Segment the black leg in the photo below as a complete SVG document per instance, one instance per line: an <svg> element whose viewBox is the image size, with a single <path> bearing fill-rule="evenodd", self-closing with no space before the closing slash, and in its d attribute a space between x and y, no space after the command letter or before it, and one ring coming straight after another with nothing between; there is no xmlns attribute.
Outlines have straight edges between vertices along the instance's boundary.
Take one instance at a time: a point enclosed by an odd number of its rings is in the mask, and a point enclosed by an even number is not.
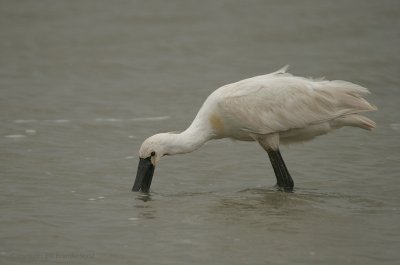
<svg viewBox="0 0 400 265"><path fill-rule="evenodd" d="M293 180L290 175L285 164L280 152L279 149L275 150L269 149L267 151L277 179L277 186L285 191L289 191L290 192L293 190L294 184Z"/></svg>

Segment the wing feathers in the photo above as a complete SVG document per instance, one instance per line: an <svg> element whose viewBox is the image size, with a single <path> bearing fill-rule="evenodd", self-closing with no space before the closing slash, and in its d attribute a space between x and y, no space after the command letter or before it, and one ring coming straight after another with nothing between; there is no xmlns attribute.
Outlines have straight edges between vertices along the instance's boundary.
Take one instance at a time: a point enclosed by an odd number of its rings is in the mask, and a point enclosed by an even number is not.
<svg viewBox="0 0 400 265"><path fill-rule="evenodd" d="M276 73L285 73L287 68L283 68L272 75L271 74L248 79L234 84L226 88L224 96L219 105L220 109L229 120L229 123L235 123L244 131L256 133L265 134L299 128L303 128L310 125L329 121L347 115L376 110L376 107L367 102L362 96L369 93L368 89L352 83L338 80L332 81L319 81L288 75L276 75ZM372 121L363 119L361 123L366 127L372 128L374 126Z"/></svg>

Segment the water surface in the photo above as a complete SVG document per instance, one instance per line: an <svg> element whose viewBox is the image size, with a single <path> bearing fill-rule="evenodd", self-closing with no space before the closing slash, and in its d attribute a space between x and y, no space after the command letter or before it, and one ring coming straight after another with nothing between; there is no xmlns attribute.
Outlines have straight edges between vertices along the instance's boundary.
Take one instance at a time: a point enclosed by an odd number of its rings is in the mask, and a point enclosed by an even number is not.
<svg viewBox="0 0 400 265"><path fill-rule="evenodd" d="M205 1L10 1L0 1L0 207L0 264L7 264L282 264L397 264L399 259L400 237L400 154L399 78L400 62L400 6L398 1ZM274 71L289 63L292 74L348 80L369 88L372 94L367 98L379 107L379 111L367 115L378 123L373 133L349 127L306 144L281 148L296 185L295 193L281 193L274 190L275 178L267 156L257 144L221 140L210 142L194 153L164 158L156 170L150 196L130 192L138 162L137 151L145 138L157 132L183 130L188 126L207 95L221 85L248 77Z"/></svg>

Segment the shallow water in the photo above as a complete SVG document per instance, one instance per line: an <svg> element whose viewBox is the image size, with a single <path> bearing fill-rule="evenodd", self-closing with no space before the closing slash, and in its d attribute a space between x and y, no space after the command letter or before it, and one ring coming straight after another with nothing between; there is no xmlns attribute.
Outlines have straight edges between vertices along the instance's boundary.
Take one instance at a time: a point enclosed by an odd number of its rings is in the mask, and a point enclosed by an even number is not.
<svg viewBox="0 0 400 265"><path fill-rule="evenodd" d="M0 2L0 202L0 264L7 264L234 264L397 264L400 257L400 154L399 78L400 62L400 4L396 1L160 1L4 1ZM367 98L379 107L379 111L367 115L377 122L378 128L372 132L347 128L303 145L282 147L282 153L297 186L293 194L274 190L275 178L267 156L256 144L221 140L210 142L194 153L164 158L156 170L150 196L130 192L138 161L137 152L143 139L157 132L181 130L188 126L207 95L223 84L275 70L291 63L291 72L298 75L348 80L368 87L373 93Z"/></svg>

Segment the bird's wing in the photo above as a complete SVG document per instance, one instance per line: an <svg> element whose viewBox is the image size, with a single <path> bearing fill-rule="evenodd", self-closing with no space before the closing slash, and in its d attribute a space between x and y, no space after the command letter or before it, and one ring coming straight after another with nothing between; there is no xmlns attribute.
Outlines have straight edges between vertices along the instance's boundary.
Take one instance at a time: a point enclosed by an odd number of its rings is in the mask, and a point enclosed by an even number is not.
<svg viewBox="0 0 400 265"><path fill-rule="evenodd" d="M328 121L344 115L366 111L376 110L376 108L363 99L362 95L369 93L367 89L352 83L341 81L316 81L300 77L296 77L286 73L275 72L275 73L244 80L228 85L224 89L224 94L220 99L218 107L230 124L234 124L244 131L260 134L266 134L284 131L296 128L303 128L312 124L316 124Z"/></svg>

